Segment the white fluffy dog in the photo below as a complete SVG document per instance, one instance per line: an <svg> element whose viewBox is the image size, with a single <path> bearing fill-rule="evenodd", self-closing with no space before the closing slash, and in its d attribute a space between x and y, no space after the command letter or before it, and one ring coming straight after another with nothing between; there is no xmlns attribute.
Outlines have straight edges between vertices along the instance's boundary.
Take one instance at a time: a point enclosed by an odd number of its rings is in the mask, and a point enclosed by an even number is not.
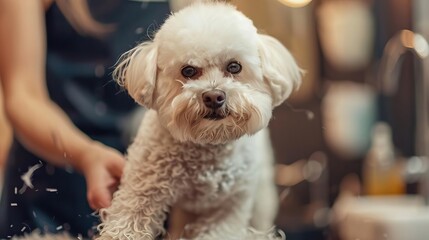
<svg viewBox="0 0 429 240"><path fill-rule="evenodd" d="M251 20L227 3L215 2L203 2L194 4L170 16L151 41L142 43L123 56L114 73L117 80L139 104L149 109L144 118L133 144L129 147L127 156L128 160L119 189L114 195L111 207L99 211L102 218L99 240L122 239L132 240L154 239L158 236L165 236L164 222L168 211L172 210L170 229L182 229L169 235L200 239L243 239L249 226L263 231L271 227L277 210L277 197L273 179L273 158L267 128L273 109L283 102L300 82L301 73L291 54L274 38L258 33Z"/></svg>

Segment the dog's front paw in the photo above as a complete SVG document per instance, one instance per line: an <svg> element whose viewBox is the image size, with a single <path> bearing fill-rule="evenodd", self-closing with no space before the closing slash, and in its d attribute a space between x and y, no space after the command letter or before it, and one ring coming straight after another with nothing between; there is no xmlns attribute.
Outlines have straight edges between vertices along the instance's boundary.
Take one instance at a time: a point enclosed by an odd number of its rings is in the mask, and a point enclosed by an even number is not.
<svg viewBox="0 0 429 240"><path fill-rule="evenodd" d="M151 234L135 234L131 233L129 234L119 234L114 236L110 235L103 234L95 238L94 240L153 240L157 239Z"/></svg>

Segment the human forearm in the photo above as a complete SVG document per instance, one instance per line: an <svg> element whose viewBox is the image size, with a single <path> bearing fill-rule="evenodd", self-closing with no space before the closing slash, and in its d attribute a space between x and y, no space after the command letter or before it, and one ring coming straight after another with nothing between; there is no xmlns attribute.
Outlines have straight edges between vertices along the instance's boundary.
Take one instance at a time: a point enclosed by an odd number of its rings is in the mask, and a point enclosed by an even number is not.
<svg viewBox="0 0 429 240"><path fill-rule="evenodd" d="M4 109L3 98L2 90L0 84L0 137L0 171L1 171L5 164L10 145L12 132L10 128L9 124L6 118Z"/></svg>
<svg viewBox="0 0 429 240"><path fill-rule="evenodd" d="M95 143L72 124L63 111L54 103L47 99L32 95L20 96L16 94L12 96L8 95L8 99L6 99L6 111L9 119L21 142L33 152L54 164L60 166L70 165L82 171L81 165L85 155L95 147Z"/></svg>

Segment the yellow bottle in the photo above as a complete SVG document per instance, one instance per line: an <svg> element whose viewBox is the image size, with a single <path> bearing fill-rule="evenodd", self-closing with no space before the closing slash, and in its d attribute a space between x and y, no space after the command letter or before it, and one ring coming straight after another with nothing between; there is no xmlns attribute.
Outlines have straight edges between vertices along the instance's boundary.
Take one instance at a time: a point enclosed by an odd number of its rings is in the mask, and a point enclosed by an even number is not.
<svg viewBox="0 0 429 240"><path fill-rule="evenodd" d="M363 181L364 193L367 195L399 195L405 193L405 185L401 170L400 163L396 161L393 143L392 142L391 130L388 124L381 122L376 124L373 130L372 143L364 163L363 170Z"/></svg>

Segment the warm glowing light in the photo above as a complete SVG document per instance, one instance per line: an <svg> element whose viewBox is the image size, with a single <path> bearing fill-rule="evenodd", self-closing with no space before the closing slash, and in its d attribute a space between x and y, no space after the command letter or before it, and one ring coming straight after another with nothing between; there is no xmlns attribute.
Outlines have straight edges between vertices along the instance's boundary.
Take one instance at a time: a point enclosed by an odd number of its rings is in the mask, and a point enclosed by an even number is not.
<svg viewBox="0 0 429 240"><path fill-rule="evenodd" d="M306 6L308 4L313 0L277 0L280 2L289 7L297 8Z"/></svg>

